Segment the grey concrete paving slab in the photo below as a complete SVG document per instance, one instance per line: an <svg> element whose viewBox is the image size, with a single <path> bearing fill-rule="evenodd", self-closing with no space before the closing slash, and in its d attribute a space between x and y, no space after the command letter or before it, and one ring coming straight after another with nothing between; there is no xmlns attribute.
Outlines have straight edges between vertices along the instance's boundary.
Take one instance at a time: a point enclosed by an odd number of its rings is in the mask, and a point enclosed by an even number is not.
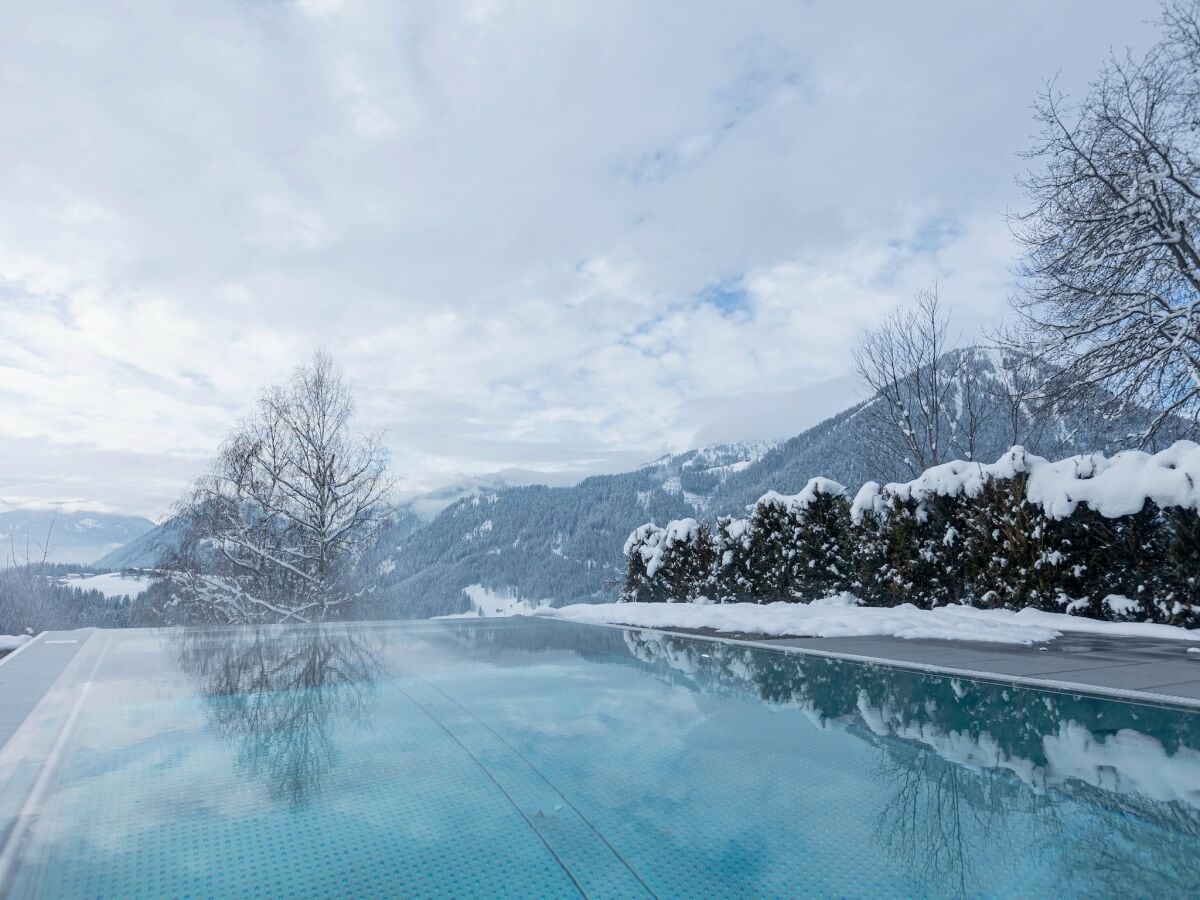
<svg viewBox="0 0 1200 900"><path fill-rule="evenodd" d="M1057 689L1068 687L1110 694L1127 692L1147 694L1148 703L1174 699L1193 705L1200 700L1200 654L1188 653L1189 648L1200 647L1200 642L1067 632L1054 641L1030 645L887 637L818 638L808 637L776 638L738 634L739 639L798 650L877 659L897 666L927 669L944 669L996 680L1014 679L1015 684L1040 684Z"/></svg>
<svg viewBox="0 0 1200 900"><path fill-rule="evenodd" d="M0 660L0 746L4 745L36 707L51 686L93 633L92 629L65 632L46 632L19 652Z"/></svg>
<svg viewBox="0 0 1200 900"><path fill-rule="evenodd" d="M1151 664L1130 664L1124 661L1100 657L1095 658L1077 657L1071 660L1046 654L1038 656L1013 656L978 661L981 670L999 674L1025 677L1042 676L1057 678L1064 673L1070 672L1079 675L1088 672L1098 672L1113 668L1136 668L1140 665L1153 665Z"/></svg>
<svg viewBox="0 0 1200 900"><path fill-rule="evenodd" d="M1156 693L1172 696L1195 700L1200 700L1200 681L1194 680L1178 684L1162 685L1155 686L1151 689Z"/></svg>
<svg viewBox="0 0 1200 900"><path fill-rule="evenodd" d="M856 638L773 638L768 640L774 645L816 649L828 652L843 652L864 655L879 653L890 655L902 654L917 659L924 659L934 656L970 656L974 658L991 658L1008 655L1007 645L988 644L979 646L962 642L944 641L934 642L873 636Z"/></svg>
<svg viewBox="0 0 1200 900"><path fill-rule="evenodd" d="M1057 673L1054 677L1062 681L1078 681L1097 686L1136 690L1157 688L1164 685L1182 683L1180 679L1188 677L1188 673L1181 672L1167 664L1140 664L1142 665L1109 667L1075 670Z"/></svg>

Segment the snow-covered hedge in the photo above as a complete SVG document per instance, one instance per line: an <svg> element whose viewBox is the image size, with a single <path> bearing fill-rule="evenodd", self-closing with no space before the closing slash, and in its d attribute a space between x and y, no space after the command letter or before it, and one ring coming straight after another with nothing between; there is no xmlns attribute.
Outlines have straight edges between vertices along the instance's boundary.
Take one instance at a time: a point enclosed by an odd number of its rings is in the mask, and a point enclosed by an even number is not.
<svg viewBox="0 0 1200 900"><path fill-rule="evenodd" d="M711 529L693 519L637 528L625 546L629 564L624 600L809 600L849 590L872 605L967 603L979 606L1066 611L1104 619L1153 621L1194 626L1200 624L1200 603L1194 603L1200 584L1200 446L1183 440L1156 455L1132 450L1113 455L1089 454L1052 462L1014 447L993 464L957 461L934 467L908 483L865 484L850 501L843 485L817 477L793 497L769 492L754 504L747 519L719 518Z"/></svg>
<svg viewBox="0 0 1200 900"><path fill-rule="evenodd" d="M696 600L698 587L704 582L704 574L713 567L712 555L715 551L707 526L689 518L670 522L664 529L648 523L635 529L626 542L624 551L629 560L625 593L626 598L648 601Z"/></svg>

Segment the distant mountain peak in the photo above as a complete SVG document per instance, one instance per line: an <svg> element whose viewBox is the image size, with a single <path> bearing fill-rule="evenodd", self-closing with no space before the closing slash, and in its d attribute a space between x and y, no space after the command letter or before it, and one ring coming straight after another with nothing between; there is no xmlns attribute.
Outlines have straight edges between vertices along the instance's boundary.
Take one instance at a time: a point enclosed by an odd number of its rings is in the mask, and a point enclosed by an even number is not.
<svg viewBox="0 0 1200 900"><path fill-rule="evenodd" d="M51 508L16 508L0 512L0 566L24 563L29 556L29 561L41 561L44 546L50 546L46 561L58 563L77 563L88 566L99 557L115 550L142 536L155 527L148 518L85 510L67 510Z"/></svg>

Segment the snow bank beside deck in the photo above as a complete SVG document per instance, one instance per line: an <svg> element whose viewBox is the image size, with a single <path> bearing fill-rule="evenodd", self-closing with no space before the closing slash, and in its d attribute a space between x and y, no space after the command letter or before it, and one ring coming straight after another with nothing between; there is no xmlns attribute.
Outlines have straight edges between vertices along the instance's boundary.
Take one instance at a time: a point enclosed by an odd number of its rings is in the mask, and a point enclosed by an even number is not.
<svg viewBox="0 0 1200 900"><path fill-rule="evenodd" d="M924 610L909 604L892 607L861 607L853 595L844 594L806 604L783 602L764 604L625 603L581 604L536 610L534 614L593 624L618 624L654 628L686 628L776 636L846 637L879 636L1025 644L1049 642L1068 632L1083 632L1103 635L1200 641L1200 631L1150 623L1117 623L1028 609L1017 611L982 609L956 605Z"/></svg>
<svg viewBox="0 0 1200 900"><path fill-rule="evenodd" d="M0 653L6 653L16 649L32 638L26 635L0 635Z"/></svg>

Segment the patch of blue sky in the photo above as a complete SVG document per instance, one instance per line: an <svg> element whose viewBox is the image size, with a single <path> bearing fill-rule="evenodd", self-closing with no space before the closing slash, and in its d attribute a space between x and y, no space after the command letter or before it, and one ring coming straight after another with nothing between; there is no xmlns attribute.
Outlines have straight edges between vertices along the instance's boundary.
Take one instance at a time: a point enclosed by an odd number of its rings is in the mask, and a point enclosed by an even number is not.
<svg viewBox="0 0 1200 900"><path fill-rule="evenodd" d="M703 126L692 133L644 154L631 164L619 166L617 172L638 186L660 182L711 155L728 135L760 109L799 89L803 83L803 78L794 61L780 51L765 54L761 47L755 47L741 71L711 98L714 123Z"/></svg>
<svg viewBox="0 0 1200 900"><path fill-rule="evenodd" d="M711 305L723 315L729 317L742 313L748 312L750 308L750 294L746 291L742 278L736 279L727 279L708 286L701 291L699 295L700 300Z"/></svg>
<svg viewBox="0 0 1200 900"><path fill-rule="evenodd" d="M891 239L886 244L892 252L890 261L881 267L870 281L871 286L886 289L893 288L910 263L917 257L932 257L935 261L941 252L965 235L965 228L961 220L955 216L947 214L938 214L922 218L916 226L902 236Z"/></svg>
<svg viewBox="0 0 1200 900"><path fill-rule="evenodd" d="M963 223L957 218L950 215L939 215L923 220L906 243L907 248L915 253L936 254L949 244L964 234Z"/></svg>

